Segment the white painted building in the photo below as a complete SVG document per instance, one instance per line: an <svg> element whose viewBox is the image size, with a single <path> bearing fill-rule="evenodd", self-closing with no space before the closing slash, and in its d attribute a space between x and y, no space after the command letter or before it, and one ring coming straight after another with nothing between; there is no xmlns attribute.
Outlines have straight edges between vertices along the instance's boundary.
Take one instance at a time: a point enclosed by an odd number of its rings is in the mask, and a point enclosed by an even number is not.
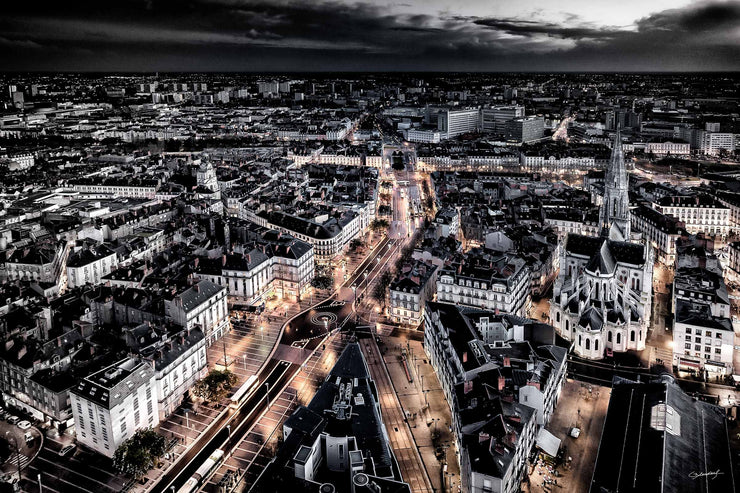
<svg viewBox="0 0 740 493"><path fill-rule="evenodd" d="M315 262L311 245L303 241L293 240L291 241L265 245L246 251L228 254L216 259L200 258L196 260L195 271L197 276L225 287L229 296L255 303L263 299L270 293L289 300L297 300L308 288L315 273Z"/></svg>
<svg viewBox="0 0 740 493"><path fill-rule="evenodd" d="M113 365L82 379L70 392L77 443L108 457L113 457L116 449L139 428L154 427L160 422L157 407L156 376L151 364L134 358L127 358Z"/></svg>
<svg viewBox="0 0 740 493"><path fill-rule="evenodd" d="M404 265L397 277L389 286L389 310L391 319L398 323L418 326L421 322L425 304L433 297L437 267L417 260L413 265Z"/></svg>
<svg viewBox="0 0 740 493"><path fill-rule="evenodd" d="M72 288L83 286L87 284L94 285L102 284L102 278L117 268L118 265L117 254L104 245L97 245L95 246L83 247L74 251L69 255L66 266L67 272L67 287Z"/></svg>
<svg viewBox="0 0 740 493"><path fill-rule="evenodd" d="M663 197L653 204L653 208L664 214L671 215L675 217L684 224L685 229L692 234L702 233L723 238L729 233L730 225L730 210L719 201L707 195L697 195L693 196L671 196Z"/></svg>
<svg viewBox="0 0 740 493"><path fill-rule="evenodd" d="M438 301L470 306L524 316L529 304L529 269L522 259L504 254L489 258L481 255L478 250L472 250L456 265L451 265L439 271L437 279L437 297Z"/></svg>
<svg viewBox="0 0 740 493"><path fill-rule="evenodd" d="M480 125L480 115L479 111L476 107L475 109L445 109L439 112L437 120L439 132L445 136L445 138L450 138L467 133L479 131Z"/></svg>
<svg viewBox="0 0 740 493"><path fill-rule="evenodd" d="M689 156L691 152L689 143L685 142L676 142L667 141L663 142L649 142L645 144L645 154L652 154L656 156L664 156L668 155L675 156Z"/></svg>
<svg viewBox="0 0 740 493"><path fill-rule="evenodd" d="M410 142L427 143L439 143L442 139L442 135L439 130L427 129L420 129L412 128L407 131L406 140Z"/></svg>
<svg viewBox="0 0 740 493"><path fill-rule="evenodd" d="M156 183L151 183L147 182L139 184L125 183L120 182L112 183L98 182L100 183L76 183L71 186L76 191L83 193L102 195L112 195L120 197L143 198L155 198L157 186Z"/></svg>
<svg viewBox="0 0 740 493"><path fill-rule="evenodd" d="M184 397L199 379L203 378L207 372L206 349L206 342L203 332L197 328L189 330L169 331L146 323L126 331L127 345L131 350L153 366L155 371L158 420L164 420L178 408Z"/></svg>
<svg viewBox="0 0 740 493"><path fill-rule="evenodd" d="M227 292L225 288L207 280L201 280L186 290L165 301L165 313L174 322L188 330L199 326L205 335L208 346L224 335L229 329L229 315L227 303Z"/></svg>
<svg viewBox="0 0 740 493"><path fill-rule="evenodd" d="M676 258L676 243L683 229L683 224L676 218L672 216L662 214L654 209L642 205L631 211L630 215L632 228L633 231L642 233L643 237L648 244L652 246L657 255L656 258L668 265L674 265Z"/></svg>
<svg viewBox="0 0 740 493"><path fill-rule="evenodd" d="M736 142L734 133L716 132L704 132L702 136L701 145L701 152L710 155L719 155L723 151L730 153L736 149Z"/></svg>

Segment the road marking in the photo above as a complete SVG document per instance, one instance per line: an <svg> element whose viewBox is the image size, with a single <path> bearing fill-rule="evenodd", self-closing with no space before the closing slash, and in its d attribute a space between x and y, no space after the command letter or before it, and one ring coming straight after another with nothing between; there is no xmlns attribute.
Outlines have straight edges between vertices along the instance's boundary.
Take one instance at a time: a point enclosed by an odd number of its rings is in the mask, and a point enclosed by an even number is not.
<svg viewBox="0 0 740 493"><path fill-rule="evenodd" d="M53 465L77 475L99 484L107 488L113 489L107 484L100 481L96 479L85 475L77 471L68 468L58 462L54 462L47 459L43 457L39 456L38 458L43 461ZM112 476L110 477L116 478L116 476Z"/></svg>
<svg viewBox="0 0 740 493"><path fill-rule="evenodd" d="M59 476L53 476L49 473L38 468L34 466L29 466L28 470L34 469L39 473L46 474L58 481L68 484L72 486L77 490L81 490L85 491L89 493L101 493L99 492L94 492L90 490L84 488L76 484L71 483ZM115 492L117 490L110 487L106 485L103 485L108 489ZM80 475L84 478L85 476ZM44 489L46 488L44 484Z"/></svg>

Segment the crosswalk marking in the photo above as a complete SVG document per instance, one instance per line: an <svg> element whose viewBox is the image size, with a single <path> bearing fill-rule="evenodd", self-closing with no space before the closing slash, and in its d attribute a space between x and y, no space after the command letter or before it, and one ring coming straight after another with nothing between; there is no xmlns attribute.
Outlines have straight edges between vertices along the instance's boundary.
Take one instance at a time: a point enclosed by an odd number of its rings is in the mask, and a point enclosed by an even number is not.
<svg viewBox="0 0 740 493"><path fill-rule="evenodd" d="M26 467L31 461L29 457L23 454L14 453L6 460L6 464L10 464L18 468L19 458L20 456L20 468L22 469Z"/></svg>

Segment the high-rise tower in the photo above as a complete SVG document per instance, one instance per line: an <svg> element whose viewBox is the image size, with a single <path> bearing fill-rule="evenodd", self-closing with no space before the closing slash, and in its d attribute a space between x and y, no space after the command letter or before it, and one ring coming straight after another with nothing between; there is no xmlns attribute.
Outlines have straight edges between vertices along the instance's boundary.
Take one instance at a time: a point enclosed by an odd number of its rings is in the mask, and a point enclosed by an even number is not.
<svg viewBox="0 0 740 493"><path fill-rule="evenodd" d="M625 166L620 130L618 127L614 141L609 166L605 178L603 202L600 211L600 236L619 241L630 241L630 215L629 210L628 179Z"/></svg>

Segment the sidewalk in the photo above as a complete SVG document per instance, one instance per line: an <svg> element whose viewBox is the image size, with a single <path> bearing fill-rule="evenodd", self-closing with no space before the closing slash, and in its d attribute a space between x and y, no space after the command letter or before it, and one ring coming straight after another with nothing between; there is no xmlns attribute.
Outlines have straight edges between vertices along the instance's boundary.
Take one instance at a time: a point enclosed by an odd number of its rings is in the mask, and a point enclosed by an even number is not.
<svg viewBox="0 0 740 493"><path fill-rule="evenodd" d="M375 383L381 408L381 413L388 437L399 467L402 479L408 483L414 493L430 493L434 491L438 491L439 481L436 488L421 456L421 452L413 434L405 411L399 401L398 389L394 385L389 374L388 361L394 356L383 356L373 338L359 340L361 349L369 367L371 377Z"/></svg>
<svg viewBox="0 0 740 493"><path fill-rule="evenodd" d="M421 341L410 340L403 337L385 337L380 340L386 344L380 346L384 354L384 359L403 409L410 415L408 422L425 466L435 491L458 491L460 475L453 434L450 430L451 424L451 412L433 368L428 362ZM413 382L408 381L401 359L403 347L407 349L407 362ZM447 476L443 476L446 456ZM445 488L441 487L444 480Z"/></svg>

